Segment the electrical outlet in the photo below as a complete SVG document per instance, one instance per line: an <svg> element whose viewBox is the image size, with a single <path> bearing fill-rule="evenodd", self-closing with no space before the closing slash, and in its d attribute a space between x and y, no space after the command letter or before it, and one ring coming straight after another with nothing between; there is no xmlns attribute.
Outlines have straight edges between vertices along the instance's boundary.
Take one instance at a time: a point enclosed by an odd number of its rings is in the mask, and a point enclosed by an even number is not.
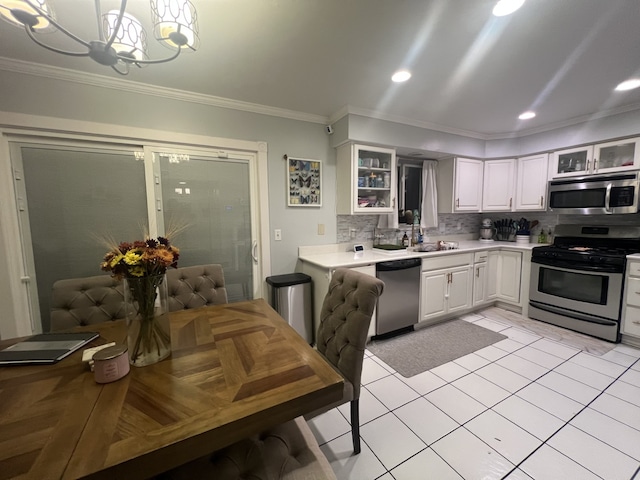
<svg viewBox="0 0 640 480"><path fill-rule="evenodd" d="M357 232L355 228L352 228L349 230L350 238L356 238L356 232Z"/></svg>
<svg viewBox="0 0 640 480"><path fill-rule="evenodd" d="M282 239L282 233L281 229L275 229L274 232L274 240L277 241L281 241Z"/></svg>
<svg viewBox="0 0 640 480"><path fill-rule="evenodd" d="M318 235L324 235L325 233L325 225L323 224L318 224Z"/></svg>

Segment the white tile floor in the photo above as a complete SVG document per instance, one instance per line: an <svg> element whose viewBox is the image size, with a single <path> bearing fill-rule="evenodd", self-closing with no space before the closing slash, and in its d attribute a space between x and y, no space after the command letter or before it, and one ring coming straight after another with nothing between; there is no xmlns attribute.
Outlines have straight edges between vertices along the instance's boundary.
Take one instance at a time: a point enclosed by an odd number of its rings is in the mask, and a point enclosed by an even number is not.
<svg viewBox="0 0 640 480"><path fill-rule="evenodd" d="M544 337L495 318L485 311L462 318L507 335L508 339L411 378L404 378L367 350L364 362L360 403L362 450L360 455L352 456L348 405L344 405L310 421L310 426L339 479L373 480L474 479L544 480L549 479L640 479L640 350L619 344L603 355L587 353L567 343Z"/></svg>

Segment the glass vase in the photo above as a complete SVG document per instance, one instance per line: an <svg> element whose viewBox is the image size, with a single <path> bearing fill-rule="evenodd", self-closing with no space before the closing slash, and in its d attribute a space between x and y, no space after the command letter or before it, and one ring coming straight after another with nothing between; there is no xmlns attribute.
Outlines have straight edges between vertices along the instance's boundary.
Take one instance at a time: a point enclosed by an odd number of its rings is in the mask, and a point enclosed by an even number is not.
<svg viewBox="0 0 640 480"><path fill-rule="evenodd" d="M124 279L124 294L127 329L127 337L129 361L131 365L140 367L159 362L170 355L171 351L170 326L168 308L168 294L166 274L153 276L133 277Z"/></svg>

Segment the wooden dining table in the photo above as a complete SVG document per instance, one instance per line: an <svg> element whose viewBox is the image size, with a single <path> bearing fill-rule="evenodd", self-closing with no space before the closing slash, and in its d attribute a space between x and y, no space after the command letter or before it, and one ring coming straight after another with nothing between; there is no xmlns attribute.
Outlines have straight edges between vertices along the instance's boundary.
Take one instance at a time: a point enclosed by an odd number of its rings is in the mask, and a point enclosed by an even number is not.
<svg viewBox="0 0 640 480"><path fill-rule="evenodd" d="M227 446L239 440L338 400L342 396L343 379L332 366L262 299L170 313L172 355L159 363L143 367L132 367L129 375L112 383L98 384L79 350L54 365L0 367L0 478L66 479L85 478L148 478ZM112 341L122 342L127 333L123 319L75 329L100 332L100 337L88 346L94 346ZM15 343L15 339L0 342L0 349Z"/></svg>

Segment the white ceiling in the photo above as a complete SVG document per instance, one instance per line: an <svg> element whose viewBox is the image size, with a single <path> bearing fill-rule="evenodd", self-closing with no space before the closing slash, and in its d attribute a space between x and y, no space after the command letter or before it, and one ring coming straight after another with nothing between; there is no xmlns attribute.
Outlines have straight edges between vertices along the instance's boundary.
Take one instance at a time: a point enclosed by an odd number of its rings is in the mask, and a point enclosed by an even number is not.
<svg viewBox="0 0 640 480"><path fill-rule="evenodd" d="M491 10L496 0L192 0L198 10L201 45L199 50L172 62L131 72L127 80L311 114L333 120L346 110L414 125L490 138L531 132L615 112L640 108L640 90L614 93L613 88L627 78L640 75L640 0L527 0L521 9L509 17L492 17ZM68 57L46 51L29 40L24 32L0 21L0 56L118 78L122 77L87 58ZM96 39L93 2L86 0L51 0L59 21L89 40ZM130 11L146 24L150 18L147 0L129 0ZM405 84L391 84L390 75L400 67L411 69L413 77ZM521 122L516 116L529 108L537 112L537 118ZM152 58L171 53L159 46L149 45ZM103 0L103 10L117 7L119 1Z"/></svg>

